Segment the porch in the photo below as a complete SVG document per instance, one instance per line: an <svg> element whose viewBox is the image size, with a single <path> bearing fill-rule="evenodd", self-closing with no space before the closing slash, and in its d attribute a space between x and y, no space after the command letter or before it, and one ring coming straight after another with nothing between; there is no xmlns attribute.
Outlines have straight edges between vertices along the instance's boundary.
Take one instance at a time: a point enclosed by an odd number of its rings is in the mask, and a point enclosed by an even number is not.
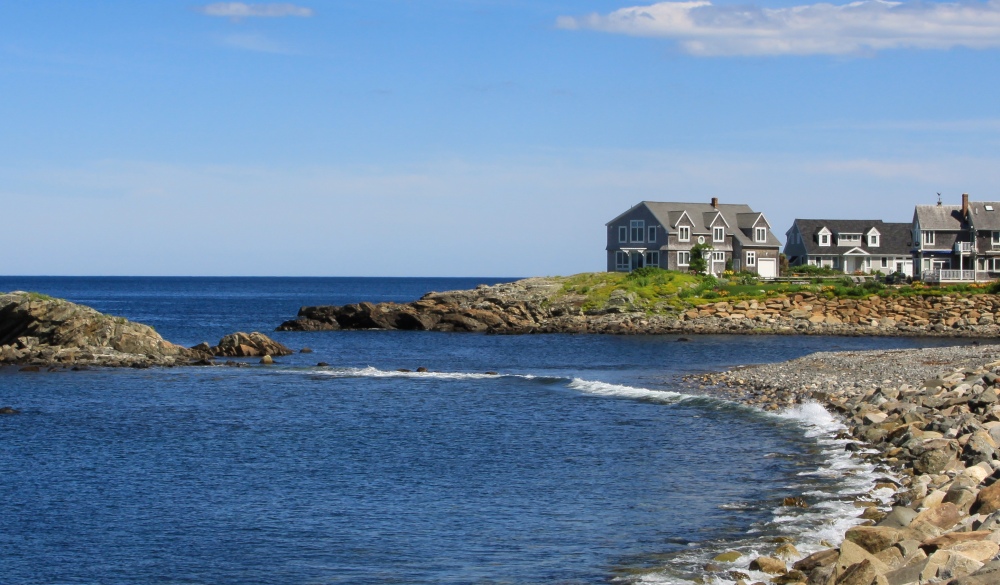
<svg viewBox="0 0 1000 585"><path fill-rule="evenodd" d="M945 269L926 271L922 276L922 280L927 283L937 284L948 283L971 282L988 282L992 280L991 273L985 271L971 270Z"/></svg>

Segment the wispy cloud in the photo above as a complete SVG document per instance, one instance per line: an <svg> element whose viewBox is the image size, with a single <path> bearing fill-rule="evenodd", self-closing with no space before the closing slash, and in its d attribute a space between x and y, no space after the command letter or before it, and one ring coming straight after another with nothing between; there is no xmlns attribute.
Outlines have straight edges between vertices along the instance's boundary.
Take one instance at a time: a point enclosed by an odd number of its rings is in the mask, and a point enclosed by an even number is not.
<svg viewBox="0 0 1000 585"><path fill-rule="evenodd" d="M607 14L594 14L578 17L564 16L557 19L557 27L570 30L587 29L634 36L662 37L676 40L683 51L697 56L776 55L846 55L901 48L946 49L957 47L984 49L1000 47L1000 0L949 2L862 0L843 5L820 3L778 8L767 8L745 5L717 6L708 0L692 0L623 8Z"/></svg>
<svg viewBox="0 0 1000 585"><path fill-rule="evenodd" d="M311 8L298 6L290 3L254 3L232 2L218 2L199 7L197 10L205 15L235 19L262 17L266 18L299 17L307 18L313 16L314 12Z"/></svg>

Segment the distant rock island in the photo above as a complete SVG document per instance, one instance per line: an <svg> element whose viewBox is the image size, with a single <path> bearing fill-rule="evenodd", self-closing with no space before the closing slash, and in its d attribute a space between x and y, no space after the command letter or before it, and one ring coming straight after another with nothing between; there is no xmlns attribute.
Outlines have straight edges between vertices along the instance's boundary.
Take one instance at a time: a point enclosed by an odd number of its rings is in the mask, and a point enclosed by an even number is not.
<svg viewBox="0 0 1000 585"><path fill-rule="evenodd" d="M707 289L704 280L684 274L661 271L648 277L605 273L584 274L573 277L538 277L467 290L428 293L416 301L405 303L361 303L338 306L309 306L300 308L297 318L278 325L278 331L319 331L349 329L370 329L475 332L504 334L547 333L655 334L811 334L834 335L988 337L1000 335L1000 296L978 289L957 293L941 289L869 289L858 287L837 293L832 285L787 286L788 291L763 290L768 284L751 285L750 295L726 297L726 288Z"/></svg>
<svg viewBox="0 0 1000 585"><path fill-rule="evenodd" d="M203 344L191 349L166 341L150 326L103 314L89 307L35 293L19 291L0 295L0 364L16 364L30 367L53 366L71 366L138 367L209 364L214 356L238 357L290 355L293 351L259 333L237 333L224 337L216 347Z"/></svg>

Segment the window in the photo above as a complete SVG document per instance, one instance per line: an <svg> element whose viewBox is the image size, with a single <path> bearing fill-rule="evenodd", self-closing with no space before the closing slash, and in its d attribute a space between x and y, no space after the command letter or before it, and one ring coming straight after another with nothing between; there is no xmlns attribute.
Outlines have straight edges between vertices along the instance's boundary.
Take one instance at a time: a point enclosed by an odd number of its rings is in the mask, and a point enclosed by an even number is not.
<svg viewBox="0 0 1000 585"><path fill-rule="evenodd" d="M636 243L643 243L644 231L645 225L643 220L630 220L631 234L631 242Z"/></svg>
<svg viewBox="0 0 1000 585"><path fill-rule="evenodd" d="M713 242L722 242L725 237L725 232L724 227L719 226L713 228Z"/></svg>
<svg viewBox="0 0 1000 585"><path fill-rule="evenodd" d="M719 251L715 251L717 252L712 252L712 259L713 261L724 262L725 260L725 252Z"/></svg>
<svg viewBox="0 0 1000 585"><path fill-rule="evenodd" d="M649 226L648 231L648 237L647 241L651 243L655 242L657 238L657 230L656 226Z"/></svg>
<svg viewBox="0 0 1000 585"><path fill-rule="evenodd" d="M762 227L756 227L755 230L755 241L762 242L766 241L767 233L766 228Z"/></svg>
<svg viewBox="0 0 1000 585"><path fill-rule="evenodd" d="M628 239L628 228L625 226L619 226L619 243L627 243Z"/></svg>
<svg viewBox="0 0 1000 585"><path fill-rule="evenodd" d="M819 236L819 246L830 246L830 234L825 233L821 233Z"/></svg>
<svg viewBox="0 0 1000 585"><path fill-rule="evenodd" d="M678 229L678 240L682 242L690 242L690 226L679 226Z"/></svg>
<svg viewBox="0 0 1000 585"><path fill-rule="evenodd" d="M935 245L935 232L929 231L924 231L922 236L922 240L924 245Z"/></svg>
<svg viewBox="0 0 1000 585"><path fill-rule="evenodd" d="M645 253L645 265L650 266L659 267L659 251L651 251Z"/></svg>
<svg viewBox="0 0 1000 585"><path fill-rule="evenodd" d="M861 243L862 238L860 233L849 234L845 233L840 233L842 234L838 234L838 246L855 246Z"/></svg>
<svg viewBox="0 0 1000 585"><path fill-rule="evenodd" d="M888 268L888 258L886 257L882 257L881 260L881 267L884 268Z"/></svg>
<svg viewBox="0 0 1000 585"><path fill-rule="evenodd" d="M627 272L630 270L630 263L629 252L617 251L616 254L616 271L620 271Z"/></svg>
<svg viewBox="0 0 1000 585"><path fill-rule="evenodd" d="M688 266L690 263L690 251L679 251L677 254L677 264L680 266Z"/></svg>
<svg viewBox="0 0 1000 585"><path fill-rule="evenodd" d="M746 251L746 267L756 266L756 251Z"/></svg>
<svg viewBox="0 0 1000 585"><path fill-rule="evenodd" d="M879 245L879 236L874 234L870 234L868 237L868 246L871 247L878 247Z"/></svg>
<svg viewBox="0 0 1000 585"><path fill-rule="evenodd" d="M992 232L992 243L993 247L1000 247L1000 231L996 231Z"/></svg>

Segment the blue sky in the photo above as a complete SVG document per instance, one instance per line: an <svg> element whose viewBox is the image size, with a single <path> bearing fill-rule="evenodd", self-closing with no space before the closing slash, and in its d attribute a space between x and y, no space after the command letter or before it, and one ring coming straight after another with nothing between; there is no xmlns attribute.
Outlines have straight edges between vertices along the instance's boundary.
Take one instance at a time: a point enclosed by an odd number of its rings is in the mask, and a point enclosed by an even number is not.
<svg viewBox="0 0 1000 585"><path fill-rule="evenodd" d="M763 212L781 235L796 217L869 218L909 222L915 203L958 202L963 191L980 200L1000 200L1000 1L813 4L783 0L760 3L456 0L249 3L0 0L0 205L5 220L0 274L423 276L568 274L604 268L605 223L640 200L744 202Z"/></svg>

